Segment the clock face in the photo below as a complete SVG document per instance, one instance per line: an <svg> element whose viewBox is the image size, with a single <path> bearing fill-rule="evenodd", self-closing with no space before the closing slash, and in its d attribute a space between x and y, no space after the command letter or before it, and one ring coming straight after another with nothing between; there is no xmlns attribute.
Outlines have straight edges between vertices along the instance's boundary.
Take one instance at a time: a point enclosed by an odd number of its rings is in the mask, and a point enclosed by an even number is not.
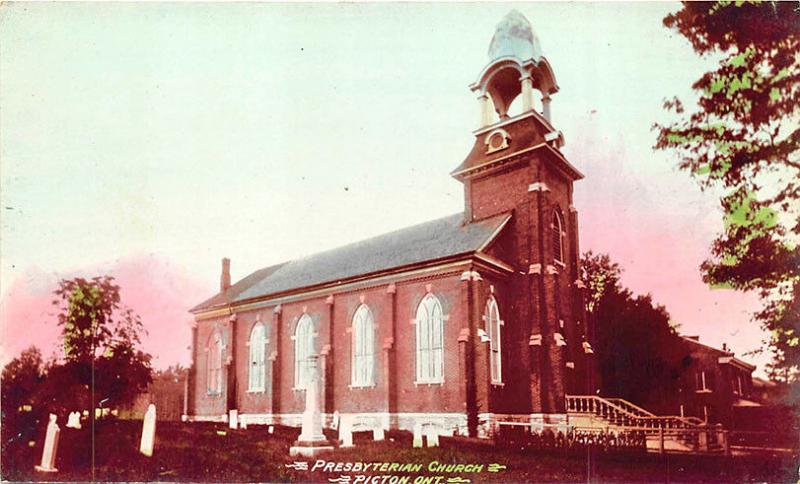
<svg viewBox="0 0 800 484"><path fill-rule="evenodd" d="M486 139L485 143L487 146L487 154L507 148L510 137L506 131L501 129L497 129L489 134Z"/></svg>
<svg viewBox="0 0 800 484"><path fill-rule="evenodd" d="M503 147L505 140L504 136L500 133L495 133L491 138L489 144L489 145L493 150L497 150Z"/></svg>

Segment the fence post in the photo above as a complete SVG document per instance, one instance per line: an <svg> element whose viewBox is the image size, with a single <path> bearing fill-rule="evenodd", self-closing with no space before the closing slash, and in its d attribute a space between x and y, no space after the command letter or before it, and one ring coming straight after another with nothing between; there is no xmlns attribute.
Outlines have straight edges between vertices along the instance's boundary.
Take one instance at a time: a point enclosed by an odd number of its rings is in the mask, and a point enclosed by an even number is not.
<svg viewBox="0 0 800 484"><path fill-rule="evenodd" d="M664 453L664 431L663 427L659 427L659 453L662 454Z"/></svg>
<svg viewBox="0 0 800 484"><path fill-rule="evenodd" d="M722 444L724 451L725 456L730 456L730 448L729 435L729 431L723 429L722 434Z"/></svg>

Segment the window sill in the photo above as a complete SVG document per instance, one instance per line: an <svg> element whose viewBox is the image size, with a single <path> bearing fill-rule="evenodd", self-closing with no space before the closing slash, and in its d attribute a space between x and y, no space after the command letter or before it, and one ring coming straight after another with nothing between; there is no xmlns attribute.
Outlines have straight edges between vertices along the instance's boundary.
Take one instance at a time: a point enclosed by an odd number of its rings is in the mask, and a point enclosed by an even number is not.
<svg viewBox="0 0 800 484"><path fill-rule="evenodd" d="M375 382L370 384L354 384L348 385L349 390L350 389L374 389L376 386Z"/></svg>
<svg viewBox="0 0 800 484"><path fill-rule="evenodd" d="M207 396L212 397L218 397L222 395L222 392L207 392Z"/></svg>
<svg viewBox="0 0 800 484"><path fill-rule="evenodd" d="M245 393L253 394L257 394L261 393L261 394L265 393L265 389L263 388L259 389L250 389Z"/></svg>
<svg viewBox="0 0 800 484"><path fill-rule="evenodd" d="M295 391L304 391L307 389L304 387L292 387L292 390Z"/></svg>
<svg viewBox="0 0 800 484"><path fill-rule="evenodd" d="M709 394L712 393L712 390L708 389L702 389L700 390L696 390L695 393Z"/></svg>
<svg viewBox="0 0 800 484"><path fill-rule="evenodd" d="M443 386L444 384L444 380L439 380L441 381L414 381L414 385L417 386L432 386L436 385L439 386Z"/></svg>
<svg viewBox="0 0 800 484"><path fill-rule="evenodd" d="M556 266L558 266L563 269L566 268L566 263L562 261L554 259L553 261Z"/></svg>
<svg viewBox="0 0 800 484"><path fill-rule="evenodd" d="M497 387L503 387L505 386L503 382L501 381L495 381L491 382L491 385Z"/></svg>

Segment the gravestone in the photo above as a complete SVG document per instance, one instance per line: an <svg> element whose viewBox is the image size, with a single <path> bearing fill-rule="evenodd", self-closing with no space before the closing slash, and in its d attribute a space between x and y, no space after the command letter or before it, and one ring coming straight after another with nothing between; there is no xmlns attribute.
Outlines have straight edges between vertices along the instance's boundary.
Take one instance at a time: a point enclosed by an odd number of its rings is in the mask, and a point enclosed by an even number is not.
<svg viewBox="0 0 800 484"><path fill-rule="evenodd" d="M426 433L427 445L429 447L439 447L439 433L437 428L433 425L429 425L426 429Z"/></svg>
<svg viewBox="0 0 800 484"><path fill-rule="evenodd" d="M247 419L243 417L240 417L239 420L239 424L241 429L247 429Z"/></svg>
<svg viewBox="0 0 800 484"><path fill-rule="evenodd" d="M231 429L237 429L238 427L238 410L234 409L233 409L229 411L229 416L228 421L230 430Z"/></svg>
<svg viewBox="0 0 800 484"><path fill-rule="evenodd" d="M331 428L334 430L337 430L339 426L340 420L340 415L338 411L339 410L335 411L334 411Z"/></svg>
<svg viewBox="0 0 800 484"><path fill-rule="evenodd" d="M353 447L352 427L352 423L350 418L342 418L339 427L339 441L341 442L340 447Z"/></svg>
<svg viewBox="0 0 800 484"><path fill-rule="evenodd" d="M35 466L36 471L52 473L58 471L55 467L56 456L57 454L60 430L56 422L57 417L53 414L50 414L46 431L46 435L40 465Z"/></svg>
<svg viewBox="0 0 800 484"><path fill-rule="evenodd" d="M379 425L373 428L373 440L376 441L382 441L386 438L385 437L383 426Z"/></svg>
<svg viewBox="0 0 800 484"><path fill-rule="evenodd" d="M423 447L422 424L415 424L414 428L413 437L413 448L419 448Z"/></svg>
<svg viewBox="0 0 800 484"><path fill-rule="evenodd" d="M77 412L71 412L68 417L68 422L65 427L76 429L81 429L80 417L80 413L76 411Z"/></svg>
<svg viewBox="0 0 800 484"><path fill-rule="evenodd" d="M274 426L270 425L268 428L268 432L269 434L273 434L274 430Z"/></svg>
<svg viewBox="0 0 800 484"><path fill-rule="evenodd" d="M155 435L156 425L156 409L155 405L151 403L148 407L143 420L142 434L140 444L140 452L144 455L150 457L153 453Z"/></svg>
<svg viewBox="0 0 800 484"><path fill-rule="evenodd" d="M333 450L333 446L326 438L323 433L320 392L319 388L318 355L312 355L309 359L308 381L306 385L306 407L302 419L302 430L298 439L290 449L290 455L299 455L312 457L322 452Z"/></svg>

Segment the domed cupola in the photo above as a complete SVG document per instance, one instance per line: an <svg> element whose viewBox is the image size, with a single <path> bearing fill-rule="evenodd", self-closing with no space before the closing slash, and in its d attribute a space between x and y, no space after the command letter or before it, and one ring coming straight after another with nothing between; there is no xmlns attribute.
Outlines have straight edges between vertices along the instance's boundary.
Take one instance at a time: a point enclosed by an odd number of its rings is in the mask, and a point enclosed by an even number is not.
<svg viewBox="0 0 800 484"><path fill-rule="evenodd" d="M538 62L542 55L541 48L538 38L533 31L530 23L525 16L516 10L511 10L501 21L497 26L489 47L488 54L490 63L504 57L515 57L520 60L533 59Z"/></svg>
<svg viewBox="0 0 800 484"><path fill-rule="evenodd" d="M488 50L489 63L482 71L477 81L469 87L477 93L481 106L480 128L493 124L489 102L490 98L500 122L509 118L508 110L512 103L518 96L522 95L522 114L534 109L534 89L541 94L542 115L550 121L550 95L558 91L558 87L550 65L542 54L541 45L526 17L516 10L511 10L498 24Z"/></svg>

